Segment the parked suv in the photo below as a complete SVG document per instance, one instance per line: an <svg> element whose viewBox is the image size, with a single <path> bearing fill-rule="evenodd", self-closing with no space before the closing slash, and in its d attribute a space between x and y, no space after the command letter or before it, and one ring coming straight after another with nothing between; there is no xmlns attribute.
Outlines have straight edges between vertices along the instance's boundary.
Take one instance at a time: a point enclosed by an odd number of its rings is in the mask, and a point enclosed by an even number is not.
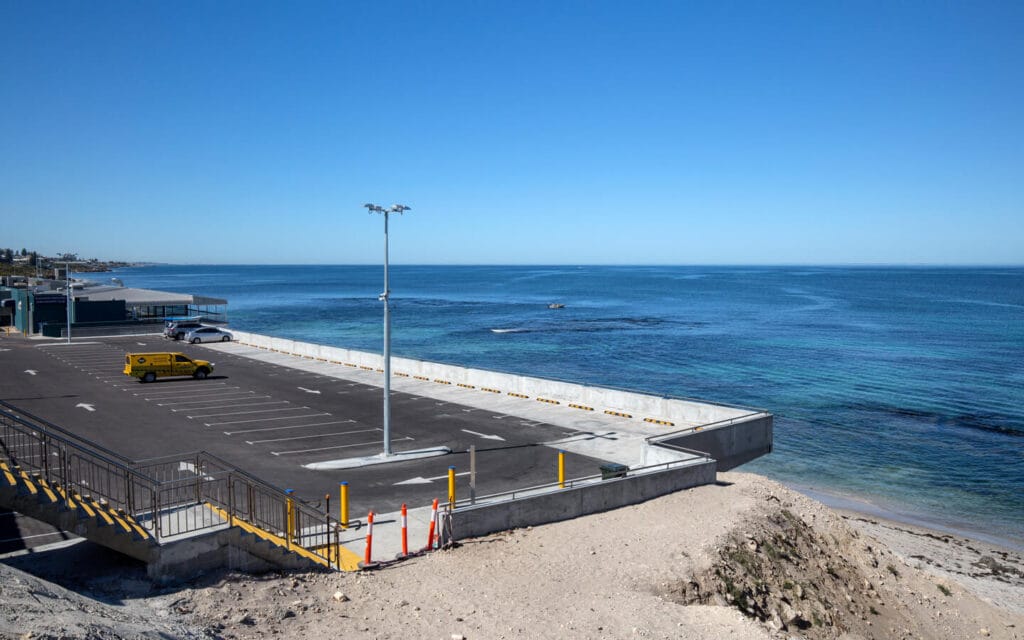
<svg viewBox="0 0 1024 640"><path fill-rule="evenodd" d="M189 320L179 321L168 322L164 332L164 335L175 340L180 340L184 338L186 333L204 326L199 321Z"/></svg>

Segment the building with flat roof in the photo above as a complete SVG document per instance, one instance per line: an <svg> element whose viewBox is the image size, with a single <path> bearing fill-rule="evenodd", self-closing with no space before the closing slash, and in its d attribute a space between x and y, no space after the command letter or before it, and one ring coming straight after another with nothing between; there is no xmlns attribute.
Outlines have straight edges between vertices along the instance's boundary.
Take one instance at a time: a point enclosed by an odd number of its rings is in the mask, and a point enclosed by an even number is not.
<svg viewBox="0 0 1024 640"><path fill-rule="evenodd" d="M71 286L71 324L73 332L78 329L108 328L128 332L134 327L141 331L156 330L152 325L162 324L167 317L196 317L204 322L222 324L227 322L227 300L205 296L74 281ZM68 294L66 281L31 279L27 286L0 287L0 303L7 313L0 316L25 335L39 334L56 337L64 335L68 322Z"/></svg>

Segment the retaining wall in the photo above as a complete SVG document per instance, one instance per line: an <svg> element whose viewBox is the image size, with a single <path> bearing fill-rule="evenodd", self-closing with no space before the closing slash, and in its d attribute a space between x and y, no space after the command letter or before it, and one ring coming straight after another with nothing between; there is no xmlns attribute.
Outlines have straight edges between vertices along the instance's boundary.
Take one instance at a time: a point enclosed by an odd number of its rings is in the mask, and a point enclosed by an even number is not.
<svg viewBox="0 0 1024 640"><path fill-rule="evenodd" d="M705 453L718 461L718 471L726 471L771 452L773 447L773 416L769 414L761 414L741 421L716 427L690 431L650 440L651 444L673 446L677 446Z"/></svg>
<svg viewBox="0 0 1024 640"><path fill-rule="evenodd" d="M502 502L458 507L452 514L452 531L457 539L480 536L499 531L560 521L630 505L688 488L716 482L716 464L714 459L659 471L638 473L594 483Z"/></svg>
<svg viewBox="0 0 1024 640"><path fill-rule="evenodd" d="M512 393L537 398L546 398L591 407L599 411L612 410L635 418L656 417L672 425L709 424L751 414L752 410L681 399L669 398L634 392L491 371L392 356L392 372L429 379L498 390L505 394ZM383 368L383 357L378 354L309 343L233 330L236 340L243 344L300 356L376 370Z"/></svg>

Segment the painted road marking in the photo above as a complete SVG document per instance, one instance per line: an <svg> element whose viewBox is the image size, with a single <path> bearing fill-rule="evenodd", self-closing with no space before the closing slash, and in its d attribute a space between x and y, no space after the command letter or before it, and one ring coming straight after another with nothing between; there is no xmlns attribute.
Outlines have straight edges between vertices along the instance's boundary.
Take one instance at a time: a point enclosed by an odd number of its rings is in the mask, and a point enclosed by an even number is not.
<svg viewBox="0 0 1024 640"><path fill-rule="evenodd" d="M289 401L284 400L282 401L259 402L255 403L219 405L204 407L193 407L189 408L169 409L173 412L178 412L198 410L220 409L237 408L245 408L257 406L263 406L277 404L289 404ZM165 405L157 405L161 407Z"/></svg>
<svg viewBox="0 0 1024 640"><path fill-rule="evenodd" d="M292 425L269 427L232 431L224 431L225 435L231 435L258 432L297 429L312 427L332 425L337 424L356 423L355 420L350 419L346 420L334 421L297 425Z"/></svg>
<svg viewBox="0 0 1024 640"><path fill-rule="evenodd" d="M26 373L33 376L37 375L37 371L35 370L30 369L23 371Z"/></svg>
<svg viewBox="0 0 1024 640"><path fill-rule="evenodd" d="M371 442L353 444L311 449L275 452L269 452L273 455L278 456L288 454L317 452L322 451L373 445L380 445L379 441L376 440ZM392 441L411 441L415 439L411 437L406 437L402 438L392 439Z"/></svg>
<svg viewBox="0 0 1024 640"><path fill-rule="evenodd" d="M177 396L179 397L187 395L193 397L200 395L208 395L223 392L230 389L239 389L239 387L227 387L222 385L225 383L214 383L216 384L206 385L198 391L194 388L188 388L181 386L174 389L164 390L151 390L141 391L134 395L146 396L146 398L161 399L161 396L173 397ZM213 389L209 387L221 386L224 388L218 389Z"/></svg>
<svg viewBox="0 0 1024 640"><path fill-rule="evenodd" d="M311 408L304 406L298 407L288 407L273 409L264 409L248 411L237 412L217 413L213 414L191 415L186 416L190 419L212 417L250 414L272 412L291 411L304 410L308 410Z"/></svg>
<svg viewBox="0 0 1024 640"><path fill-rule="evenodd" d="M240 401L250 399L266 399L272 397L267 395L260 396L252 395L255 392L247 392L239 391L222 394L225 396L233 396L240 395L243 397L220 397L213 399L171 402L167 403L157 403L157 406L171 406L197 404L204 404L213 402L230 401Z"/></svg>
<svg viewBox="0 0 1024 640"><path fill-rule="evenodd" d="M92 404L84 403L78 403L75 408L83 408L88 411L90 412L94 412L95 410L94 406Z"/></svg>
<svg viewBox="0 0 1024 640"><path fill-rule="evenodd" d="M173 398L185 396L202 398L210 396L218 397L225 394L225 390L210 390L197 392L193 392L182 388L177 391L170 392L156 396L149 392L144 391L133 394L137 396L143 396L147 401L173 399ZM239 390L231 393L241 393Z"/></svg>
<svg viewBox="0 0 1024 640"><path fill-rule="evenodd" d="M318 394L322 393L319 390L315 390L309 389L302 387L298 387L296 388L307 393L320 395Z"/></svg>
<svg viewBox="0 0 1024 640"><path fill-rule="evenodd" d="M291 419L332 415L329 413L317 413L304 416L290 416L271 418L266 418L246 420L211 423L203 423L207 426L214 426L234 424L238 424L268 421L276 420Z"/></svg>
<svg viewBox="0 0 1024 640"><path fill-rule="evenodd" d="M277 442L296 440L317 438L322 437L327 437L379 431L383 431L378 428L371 428L369 429L364 429L351 431L322 434L317 434L302 436L297 436L282 438L258 440L254 441L246 441L246 443L252 445L260 443Z"/></svg>
<svg viewBox="0 0 1024 640"><path fill-rule="evenodd" d="M488 435L465 429L461 429L462 432L480 437L481 438L491 440L504 441L506 440L502 437L494 434Z"/></svg>

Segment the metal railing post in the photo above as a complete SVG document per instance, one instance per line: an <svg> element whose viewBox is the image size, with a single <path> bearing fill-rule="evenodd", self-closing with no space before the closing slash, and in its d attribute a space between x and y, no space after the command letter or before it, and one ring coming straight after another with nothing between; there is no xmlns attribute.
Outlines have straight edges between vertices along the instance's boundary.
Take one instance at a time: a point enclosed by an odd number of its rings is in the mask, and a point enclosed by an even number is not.
<svg viewBox="0 0 1024 640"><path fill-rule="evenodd" d="M229 474L227 479L228 495L228 521L229 527L234 527L234 501L233 478L233 474Z"/></svg>

